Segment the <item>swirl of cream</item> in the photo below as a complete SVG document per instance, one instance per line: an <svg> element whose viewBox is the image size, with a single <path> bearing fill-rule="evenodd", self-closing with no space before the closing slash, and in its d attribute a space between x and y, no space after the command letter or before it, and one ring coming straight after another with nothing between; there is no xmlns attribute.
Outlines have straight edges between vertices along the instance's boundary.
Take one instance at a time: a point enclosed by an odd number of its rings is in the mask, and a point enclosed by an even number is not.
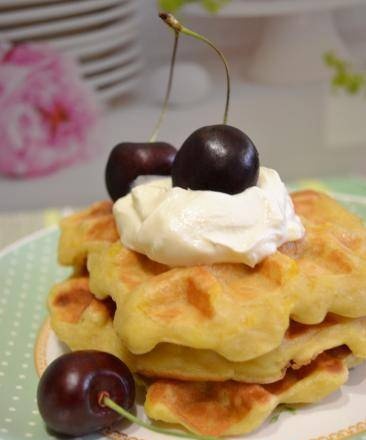
<svg viewBox="0 0 366 440"><path fill-rule="evenodd" d="M162 178L146 184L139 185L132 189L131 193L120 199L114 205L114 214L123 245L130 249L146 255L152 260L174 267L218 263L244 263L252 267L274 252L285 242L297 240L304 236L305 230L299 218L296 214L290 197L284 184L275 170L261 166L257 186L253 186L238 194L232 195L211 191L194 191L172 186L171 178Z"/></svg>

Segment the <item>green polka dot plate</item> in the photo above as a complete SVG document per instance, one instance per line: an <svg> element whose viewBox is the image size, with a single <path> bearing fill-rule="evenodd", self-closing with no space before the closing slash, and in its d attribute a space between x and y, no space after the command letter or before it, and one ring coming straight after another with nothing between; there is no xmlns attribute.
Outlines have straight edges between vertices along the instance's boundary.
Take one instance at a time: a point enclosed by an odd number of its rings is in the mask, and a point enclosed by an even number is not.
<svg viewBox="0 0 366 440"><path fill-rule="evenodd" d="M56 282L65 278L70 273L67 269L59 267L56 261L58 234L57 228L50 228L32 235L14 244L0 252L0 440L18 440L29 439L40 440L56 438L46 430L37 410L36 397L38 375L51 360L66 350L53 333L46 319L45 299L49 289ZM254 433L245 437L252 440L263 438L270 440L339 440L352 436L359 440L366 440L366 365L362 364L351 371L348 383L340 390L318 404L305 406L295 409L286 407ZM85 438L98 440L109 438L129 440L153 440L168 438L160 434L153 433L139 427L125 423L118 427L112 432L91 435ZM347 207L366 219L366 198L361 195L337 193L336 197ZM138 400L137 411L140 416L144 417L142 406Z"/></svg>

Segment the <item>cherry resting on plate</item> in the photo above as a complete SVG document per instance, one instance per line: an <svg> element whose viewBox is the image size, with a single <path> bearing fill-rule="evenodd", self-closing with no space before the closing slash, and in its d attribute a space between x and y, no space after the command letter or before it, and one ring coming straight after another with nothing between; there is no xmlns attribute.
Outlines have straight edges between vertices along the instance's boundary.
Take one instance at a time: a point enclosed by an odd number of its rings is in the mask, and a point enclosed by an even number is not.
<svg viewBox="0 0 366 440"><path fill-rule="evenodd" d="M116 357L108 353L91 350L77 351L60 356L49 365L41 377L38 385L37 400L39 411L47 426L52 430L58 433L74 436L79 436L103 429L120 420L121 416L109 408L101 404L101 393L107 393L114 402L126 409L130 409L134 403L135 395L135 385L132 375L126 365Z"/></svg>

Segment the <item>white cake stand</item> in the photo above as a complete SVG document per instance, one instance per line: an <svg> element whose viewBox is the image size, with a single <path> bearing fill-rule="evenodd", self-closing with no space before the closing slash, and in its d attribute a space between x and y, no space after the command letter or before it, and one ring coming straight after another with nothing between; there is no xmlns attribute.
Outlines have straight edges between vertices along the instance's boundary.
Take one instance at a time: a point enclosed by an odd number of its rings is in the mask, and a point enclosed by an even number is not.
<svg viewBox="0 0 366 440"><path fill-rule="evenodd" d="M329 71L324 64L323 55L326 51L333 50L341 56L347 57L347 50L336 29L331 10L348 7L355 5L366 4L366 0L233 0L219 12L218 16L227 17L262 17L266 20L261 38L257 48L246 69L246 75L251 79L261 82L279 84L300 83L320 80L329 76ZM186 12L196 14L205 14L200 8L193 6L188 8Z"/></svg>

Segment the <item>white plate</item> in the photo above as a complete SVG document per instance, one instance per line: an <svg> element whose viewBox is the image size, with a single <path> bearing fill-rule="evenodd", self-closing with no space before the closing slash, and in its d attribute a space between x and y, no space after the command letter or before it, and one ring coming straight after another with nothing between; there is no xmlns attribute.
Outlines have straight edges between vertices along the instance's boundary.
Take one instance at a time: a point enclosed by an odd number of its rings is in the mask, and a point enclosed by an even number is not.
<svg viewBox="0 0 366 440"><path fill-rule="evenodd" d="M141 70L142 66L142 62L137 58L135 61L119 68L104 74L99 75L92 78L86 78L85 80L88 84L94 88L104 87L108 87L109 84L113 84L117 82L120 82L129 77L136 74Z"/></svg>
<svg viewBox="0 0 366 440"><path fill-rule="evenodd" d="M130 78L123 79L123 82L112 85L107 88L98 91L98 99L103 102L105 102L113 99L118 98L127 93L131 91L136 87L140 80L140 75L137 74L140 72L135 72L138 73Z"/></svg>
<svg viewBox="0 0 366 440"><path fill-rule="evenodd" d="M79 67L80 72L84 75L88 75L97 73L107 69L117 68L123 64L126 64L138 58L141 53L140 46L132 46L132 47L119 51L112 55L107 56L103 58L91 61L86 62Z"/></svg>
<svg viewBox="0 0 366 440"><path fill-rule="evenodd" d="M57 33L68 32L78 30L82 32L85 27L91 26L102 25L112 21L126 17L136 11L136 3L126 3L128 4L119 5L105 12L99 12L75 18L71 18L62 20L53 20L49 23L26 26L21 26L17 28L2 31L1 34L4 39L12 41L13 40L28 40L37 37L42 37L47 38L47 35L51 35ZM86 29L85 32L89 32Z"/></svg>
<svg viewBox="0 0 366 440"><path fill-rule="evenodd" d="M10 10L9 12L2 12L0 16L0 25L12 25L19 22L25 23L30 21L46 19L53 19L76 14L87 13L103 8L107 8L116 5L130 2L134 0L103 0L103 3L99 0L90 0L81 2L74 1L64 4L57 4L53 5L45 4L45 6L31 8ZM18 5L19 1L13 0L9 4L12 6ZM3 5L2 0L0 0L0 9ZM5 7L8 0L6 0L4 5Z"/></svg>
<svg viewBox="0 0 366 440"><path fill-rule="evenodd" d="M127 33L123 32L123 39L122 41L114 35L108 38L97 41L91 44L85 46L81 46L71 47L67 49L67 53L82 58L86 58L92 56L96 56L100 55L103 56L103 53L119 49L123 45L132 45L137 43L133 41L136 36L138 32L137 27L134 32Z"/></svg>
<svg viewBox="0 0 366 440"><path fill-rule="evenodd" d="M35 5L36 4L46 4L55 2L60 0L0 0L0 7L12 7L16 6L16 7L24 5L25 6L30 7Z"/></svg>
<svg viewBox="0 0 366 440"><path fill-rule="evenodd" d="M111 24L107 27L100 30L85 31L79 35L75 35L67 37L47 38L44 40L61 50L66 50L78 47L89 47L94 44L97 44L104 40L109 40L113 39L118 40L120 44L134 37L138 34L138 28L139 20L134 17L128 20Z"/></svg>

